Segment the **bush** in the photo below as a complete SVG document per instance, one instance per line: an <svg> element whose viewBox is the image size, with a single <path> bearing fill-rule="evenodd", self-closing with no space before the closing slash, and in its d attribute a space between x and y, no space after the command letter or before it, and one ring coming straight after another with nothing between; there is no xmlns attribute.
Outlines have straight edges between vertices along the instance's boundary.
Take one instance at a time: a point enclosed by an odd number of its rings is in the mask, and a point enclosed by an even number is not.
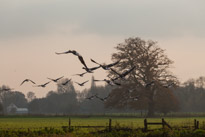
<svg viewBox="0 0 205 137"><path fill-rule="evenodd" d="M197 129L199 130L195 130L193 133L193 137L205 137L205 130Z"/></svg>

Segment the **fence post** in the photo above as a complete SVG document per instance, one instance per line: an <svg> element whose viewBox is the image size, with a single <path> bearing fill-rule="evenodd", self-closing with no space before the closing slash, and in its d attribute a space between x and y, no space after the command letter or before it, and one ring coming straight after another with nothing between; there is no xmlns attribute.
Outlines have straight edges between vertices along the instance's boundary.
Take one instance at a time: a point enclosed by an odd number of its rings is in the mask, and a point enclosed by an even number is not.
<svg viewBox="0 0 205 137"><path fill-rule="evenodd" d="M163 117L162 119L162 127L164 130L165 126L165 122Z"/></svg>
<svg viewBox="0 0 205 137"><path fill-rule="evenodd" d="M197 122L195 118L194 121L194 129L197 129Z"/></svg>
<svg viewBox="0 0 205 137"><path fill-rule="evenodd" d="M147 119L144 119L144 130L146 133L147 129Z"/></svg>
<svg viewBox="0 0 205 137"><path fill-rule="evenodd" d="M197 121L197 129L199 129L199 121Z"/></svg>
<svg viewBox="0 0 205 137"><path fill-rule="evenodd" d="M69 126L69 131L71 131L71 119L69 117L69 124L68 122Z"/></svg>
<svg viewBox="0 0 205 137"><path fill-rule="evenodd" d="M109 119L109 132L111 132L112 128L112 119Z"/></svg>

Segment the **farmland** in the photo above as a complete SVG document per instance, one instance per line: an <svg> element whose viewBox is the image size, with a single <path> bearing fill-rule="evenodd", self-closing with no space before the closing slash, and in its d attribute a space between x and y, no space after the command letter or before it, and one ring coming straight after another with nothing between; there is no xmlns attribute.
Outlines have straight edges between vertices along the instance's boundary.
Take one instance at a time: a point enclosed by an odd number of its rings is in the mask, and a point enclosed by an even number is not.
<svg viewBox="0 0 205 137"><path fill-rule="evenodd" d="M63 135L75 135L80 136L85 133L89 135L91 131L96 131L95 135L97 135L97 131L102 130L106 129L105 128L97 129L99 128L87 129L75 129L70 133L66 131L62 128L68 126L69 117L71 120L71 126L108 126L109 120L110 119L112 119L112 127L119 128L120 127L132 129L143 129L144 125L144 118L127 117L95 116L90 117L88 116L84 117L70 116L72 117L64 116L47 116L49 117L43 116L9 116L5 117L1 116L0 119L0 130L1 136L5 136L8 132L7 131L11 132L11 136L15 135L19 136L19 133L23 134L26 136L36 136L40 136L45 134L54 135L58 134ZM179 129L182 127L187 126L189 127L193 126L194 124L194 119L198 120L200 124L200 128L204 128L205 117L200 117L178 118L172 118L168 117L164 119L171 125L171 126ZM148 129L154 129L155 133L159 129L159 133L160 135L162 131L160 131L162 127L161 125L151 125L153 126L148 126ZM148 118L147 120L150 122L159 122L162 120L159 118ZM138 134L138 133L135 132L140 132L139 135L143 131L139 131L133 130L134 134ZM108 134L118 134L118 132L111 131L113 132ZM123 130L122 134L126 133L127 134L128 132ZM187 132L192 131L190 127ZM149 132L145 133L148 134ZM171 131L174 132L176 131Z"/></svg>
<svg viewBox="0 0 205 137"><path fill-rule="evenodd" d="M50 117L38 116L34 117L28 116L11 116L9 117L0 117L0 129L24 129L28 128L33 129L43 128L47 127L60 128L63 126L68 126L69 117L67 116ZM116 124L127 127L139 128L143 128L144 124L144 118L124 117L74 117L72 115L71 120L71 125L74 126L107 126L110 118L112 119L112 125L115 126ZM168 117L164 119L172 126L185 126L185 125L189 126L193 125L194 119L197 119L200 123L201 127L205 121L205 117L199 117L179 118L172 118ZM149 118L148 121L151 122L159 122L162 120L159 118Z"/></svg>

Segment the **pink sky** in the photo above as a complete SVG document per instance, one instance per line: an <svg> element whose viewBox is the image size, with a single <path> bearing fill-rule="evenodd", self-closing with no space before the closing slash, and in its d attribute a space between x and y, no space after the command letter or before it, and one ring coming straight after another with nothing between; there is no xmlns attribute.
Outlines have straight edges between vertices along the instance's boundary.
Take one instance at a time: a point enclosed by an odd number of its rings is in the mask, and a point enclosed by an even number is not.
<svg viewBox="0 0 205 137"><path fill-rule="evenodd" d="M56 56L54 52L58 52L75 49L84 57L89 66L96 66L89 60L92 58L103 63L111 63L111 54L117 51L113 48L129 37L140 37L146 40L151 39L158 42L159 46L166 51L168 57L174 61L172 71L182 82L190 78L195 78L205 75L205 63L203 60L205 57L204 53L205 49L205 34L204 29L205 20L204 16L205 10L203 1L193 2L170 0L164 2L161 0L157 0L154 2L147 2L139 0L135 1L127 1L97 2L90 0L84 5L79 5L80 1L76 2L61 0L60 1L54 0L45 2L37 1L32 1L28 2L23 0L16 2L0 1L0 17L2 21L0 23L0 59L1 63L0 78L0 85L4 84L23 92L25 94L29 91L35 92L38 97L45 96L49 90L56 90L56 86L52 83L46 89L34 88L28 83L20 87L20 83L26 78L30 78L40 84L47 82L47 77L56 78L62 76L71 78L75 81L80 81L90 80L92 75L88 75L83 78L74 77L70 75L83 72L82 67L77 58L71 55ZM93 75L98 79L103 79L107 75L103 70L99 70ZM85 89L75 86L77 89L81 90ZM88 82L86 88L89 88L90 84Z"/></svg>

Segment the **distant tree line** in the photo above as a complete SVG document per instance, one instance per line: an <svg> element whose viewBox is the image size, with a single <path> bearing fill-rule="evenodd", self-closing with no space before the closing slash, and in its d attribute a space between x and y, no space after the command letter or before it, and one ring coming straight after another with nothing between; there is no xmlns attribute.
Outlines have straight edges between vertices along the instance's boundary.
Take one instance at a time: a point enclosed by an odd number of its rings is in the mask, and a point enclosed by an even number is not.
<svg viewBox="0 0 205 137"><path fill-rule="evenodd" d="M182 85L174 90L174 93L177 98L178 98L180 111L185 112L205 112L205 77L203 76L200 77L196 79L190 79L183 83L182 84Z"/></svg>
<svg viewBox="0 0 205 137"><path fill-rule="evenodd" d="M118 92L114 88L107 85L105 86L96 86L93 81L91 88L81 92L74 90L76 89L71 90L61 91L59 87L59 91L52 91L48 92L47 96L43 98L34 98L31 100L22 93L18 91L13 92L9 91L3 92L0 93L0 112L6 114L6 108L12 103L21 108L25 107L29 109L29 113L34 114L91 114L115 112L127 112L125 113L134 112L140 112L141 110L146 111L146 104L143 103L143 100L136 101L134 107L131 104L126 107L114 106L107 106L107 102L103 102L95 97L93 100L84 99L94 94L98 94L98 96L104 97L108 95L111 91ZM172 108L171 109L173 102L169 102L166 98L164 100L160 100L156 108L156 112L164 113L175 112L175 111L182 112L205 112L205 77L200 77L196 79L190 79L183 83L178 87L173 90L173 95L176 97L177 105ZM8 86L1 86L0 89L2 89ZM116 94L116 96L121 96L120 94Z"/></svg>

